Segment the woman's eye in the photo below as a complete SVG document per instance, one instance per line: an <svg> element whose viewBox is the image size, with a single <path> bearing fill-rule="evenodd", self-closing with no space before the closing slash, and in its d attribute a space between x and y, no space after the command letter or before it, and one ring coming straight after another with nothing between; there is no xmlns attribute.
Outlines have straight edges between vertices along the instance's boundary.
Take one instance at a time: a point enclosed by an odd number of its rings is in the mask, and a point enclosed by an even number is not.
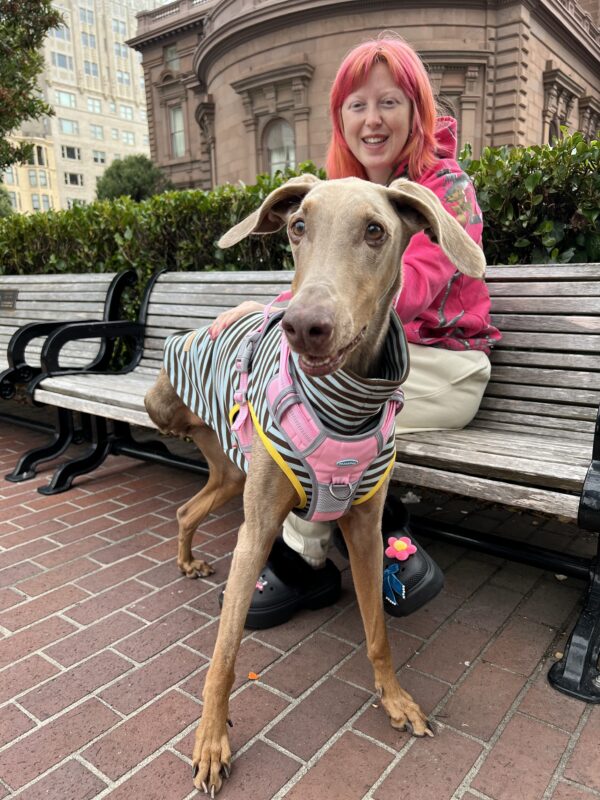
<svg viewBox="0 0 600 800"><path fill-rule="evenodd" d="M368 243L375 244L379 244L383 242L386 237L386 233L384 228L380 224L372 222L367 225L365 233L365 239Z"/></svg>
<svg viewBox="0 0 600 800"><path fill-rule="evenodd" d="M292 223L290 230L293 235L297 237L301 237L305 231L305 224L303 220L299 219Z"/></svg>

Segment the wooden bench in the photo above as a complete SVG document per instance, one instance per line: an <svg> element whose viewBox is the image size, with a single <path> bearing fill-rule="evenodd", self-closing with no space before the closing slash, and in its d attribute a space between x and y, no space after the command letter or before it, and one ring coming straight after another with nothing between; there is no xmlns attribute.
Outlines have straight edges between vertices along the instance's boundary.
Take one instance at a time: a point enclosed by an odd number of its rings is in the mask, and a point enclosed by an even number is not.
<svg viewBox="0 0 600 800"><path fill-rule="evenodd" d="M57 329L45 342L40 356L44 371L29 384L28 392L33 402L56 407L58 435L49 444L26 453L6 479L16 482L33 477L39 465L62 454L72 442L74 435L73 412L80 412L88 429L91 447L83 456L66 462L55 471L49 485L38 489L44 495L68 490L74 478L98 467L109 454L121 454L206 472L205 462L176 455L167 448L163 441L139 442L131 435L131 425L155 429L154 424L146 413L143 401L146 391L152 386L162 364L164 341L174 332L208 325L219 313L249 298L267 303L290 285L292 272L162 272L153 277L146 288L138 322L116 321L74 324ZM64 347L75 342L85 341L84 337L131 337L135 343L133 360L118 374L105 374L97 370L81 373L56 374Z"/></svg>
<svg viewBox="0 0 600 800"><path fill-rule="evenodd" d="M600 401L600 264L558 266L490 267L487 274L495 323L505 336L492 355L492 377L476 419L463 431L415 433L397 438L398 453L393 480L547 514L579 524L583 528L600 534L600 423L597 418ZM143 408L143 397L160 367L164 337L173 330L198 327L244 298L271 299L290 281L290 273L188 273L162 274L148 291L144 349L135 368L123 377L88 375L43 378L32 389L35 400L92 415L95 440L88 456L58 468L45 492L63 491L75 476L98 465L109 452L168 460L161 445L144 453L131 437L128 424L152 425ZM600 645L600 559L590 560L464 530L418 517L413 519L414 532L444 537L489 552L588 580L587 602L567 646L564 659L552 668L550 678L559 689L592 702L600 702L600 679L597 667ZM58 345L67 332L63 329L47 341L47 351ZM112 428L107 430L106 419L113 420Z"/></svg>
<svg viewBox="0 0 600 800"><path fill-rule="evenodd" d="M118 319L122 294L125 288L136 283L136 274L132 269L117 273L20 275L0 275L0 398L9 399L14 396L17 385L26 383L41 372L41 353L43 344L49 334L65 323L88 320L93 321ZM90 339L80 342L71 342L61 353L60 365L62 369L101 369L107 367L111 352L105 339Z"/></svg>

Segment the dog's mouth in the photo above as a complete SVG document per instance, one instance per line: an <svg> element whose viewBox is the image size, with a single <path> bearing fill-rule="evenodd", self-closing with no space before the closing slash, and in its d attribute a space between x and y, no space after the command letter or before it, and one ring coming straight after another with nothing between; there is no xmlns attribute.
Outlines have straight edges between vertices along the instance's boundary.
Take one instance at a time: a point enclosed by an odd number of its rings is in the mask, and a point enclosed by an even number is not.
<svg viewBox="0 0 600 800"><path fill-rule="evenodd" d="M307 375L314 377L324 376L333 373L341 367L347 357L356 347L364 337L366 330L366 325L353 340L333 354L328 356L315 356L308 354L299 354L299 365Z"/></svg>

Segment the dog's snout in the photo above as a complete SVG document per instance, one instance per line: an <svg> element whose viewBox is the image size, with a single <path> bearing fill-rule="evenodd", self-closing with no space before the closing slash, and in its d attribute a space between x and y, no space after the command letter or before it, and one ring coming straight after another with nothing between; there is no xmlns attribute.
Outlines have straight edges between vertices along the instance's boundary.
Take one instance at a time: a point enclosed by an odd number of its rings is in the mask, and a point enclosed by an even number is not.
<svg viewBox="0 0 600 800"><path fill-rule="evenodd" d="M297 308L292 307L285 312L281 324L291 347L296 351L318 355L326 352L332 339L334 328L334 321L332 312L325 307Z"/></svg>

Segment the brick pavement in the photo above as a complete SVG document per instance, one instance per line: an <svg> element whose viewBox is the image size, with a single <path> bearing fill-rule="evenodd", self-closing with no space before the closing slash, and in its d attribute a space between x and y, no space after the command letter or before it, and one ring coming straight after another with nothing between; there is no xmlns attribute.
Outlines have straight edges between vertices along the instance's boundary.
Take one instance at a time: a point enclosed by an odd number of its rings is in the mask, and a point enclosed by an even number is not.
<svg viewBox="0 0 600 800"><path fill-rule="evenodd" d="M332 554L343 572L344 595L335 607L300 614L284 627L244 635L230 711L236 764L222 796L229 799L372 800L590 800L600 797L600 706L587 706L550 690L545 675L575 616L582 584L438 542L429 547L446 572L446 587L439 597L408 619L388 619L391 644L401 680L437 722L437 738L423 742L392 730L375 701L351 579L344 558ZM226 576L241 510L235 501L209 519L197 535L198 552L216 565L212 579L192 581L179 576L174 561L177 505L199 487L199 478L184 472L115 457L65 494L45 498L34 490L48 480L49 471L24 484L0 483L0 798L179 800L193 797L190 755L195 725L201 710L200 693L216 632L217 596ZM430 494L421 498L420 508L467 525L582 552L594 545L585 534L545 519ZM8 473L20 452L41 440L43 435L0 421L0 469ZM261 676L248 681L250 670Z"/></svg>

